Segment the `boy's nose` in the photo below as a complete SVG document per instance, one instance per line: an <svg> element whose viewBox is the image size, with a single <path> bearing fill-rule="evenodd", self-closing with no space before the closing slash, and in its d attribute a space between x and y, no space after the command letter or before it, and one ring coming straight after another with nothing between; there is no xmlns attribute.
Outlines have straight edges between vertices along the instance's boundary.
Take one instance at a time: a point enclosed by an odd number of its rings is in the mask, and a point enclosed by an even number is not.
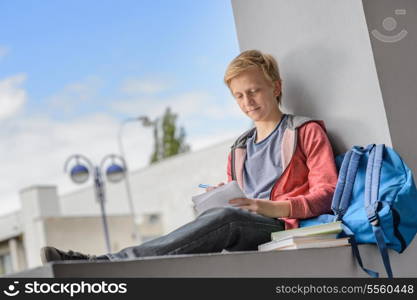
<svg viewBox="0 0 417 300"><path fill-rule="evenodd" d="M252 95L245 95L244 98L244 102L246 105L250 105L254 104L254 100Z"/></svg>

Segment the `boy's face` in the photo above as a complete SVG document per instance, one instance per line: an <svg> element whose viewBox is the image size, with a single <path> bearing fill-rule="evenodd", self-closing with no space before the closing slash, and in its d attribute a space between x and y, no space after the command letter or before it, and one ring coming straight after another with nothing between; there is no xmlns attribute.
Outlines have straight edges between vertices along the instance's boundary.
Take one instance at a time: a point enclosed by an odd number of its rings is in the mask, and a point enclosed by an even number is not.
<svg viewBox="0 0 417 300"><path fill-rule="evenodd" d="M240 108L245 114L255 122L262 121L266 121L274 112L279 111L278 104L276 98L280 93L281 89L279 81L275 81L274 84L267 80L259 67L253 67L241 73L230 81L230 89Z"/></svg>

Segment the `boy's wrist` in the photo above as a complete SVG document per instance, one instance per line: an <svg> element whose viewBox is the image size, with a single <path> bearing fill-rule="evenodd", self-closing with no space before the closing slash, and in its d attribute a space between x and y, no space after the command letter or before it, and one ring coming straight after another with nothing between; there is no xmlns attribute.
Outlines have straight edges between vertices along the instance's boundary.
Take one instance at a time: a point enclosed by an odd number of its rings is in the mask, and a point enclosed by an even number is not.
<svg viewBox="0 0 417 300"><path fill-rule="evenodd" d="M282 218L289 217L291 210L291 206L289 201L273 201L265 199L251 199L249 200L254 202L256 208L255 211L260 214L268 217L277 218Z"/></svg>
<svg viewBox="0 0 417 300"><path fill-rule="evenodd" d="M285 218L290 216L291 206L289 201L277 201L274 203L276 207L276 217L281 218Z"/></svg>

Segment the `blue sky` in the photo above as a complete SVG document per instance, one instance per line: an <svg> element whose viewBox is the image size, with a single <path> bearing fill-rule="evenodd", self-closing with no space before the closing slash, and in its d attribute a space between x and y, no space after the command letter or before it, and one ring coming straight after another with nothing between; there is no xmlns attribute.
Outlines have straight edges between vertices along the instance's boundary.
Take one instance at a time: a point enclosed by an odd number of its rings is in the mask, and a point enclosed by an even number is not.
<svg viewBox="0 0 417 300"><path fill-rule="evenodd" d="M120 123L124 118L146 114L153 118L161 114L168 104L179 116L179 123L185 127L189 142L194 150L231 138L251 125L239 111L222 80L224 71L229 61L239 53L238 44L230 1L221 0L189 1L184 0L132 1L128 0L50 1L19 0L0 2L0 134L2 141L0 160L3 166L0 176L7 179L0 183L0 214L18 209L18 190L33 184L57 184L61 191L71 190L71 186L62 172L62 165L67 156L79 151L99 161L105 153L117 152L116 134ZM144 166L149 160L151 132L136 125L127 128L124 139L129 164L135 168Z"/></svg>

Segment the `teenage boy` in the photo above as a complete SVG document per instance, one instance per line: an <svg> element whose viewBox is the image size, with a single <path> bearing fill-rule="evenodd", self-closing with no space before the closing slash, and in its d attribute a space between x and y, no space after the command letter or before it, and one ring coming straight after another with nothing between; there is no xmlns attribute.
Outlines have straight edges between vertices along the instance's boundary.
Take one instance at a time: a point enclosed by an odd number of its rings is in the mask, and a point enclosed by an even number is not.
<svg viewBox="0 0 417 300"><path fill-rule="evenodd" d="M65 260L108 260L115 261L146 256L219 252L224 249L231 251L256 250L258 245L270 241L271 232L298 227L298 219L310 218L330 211L331 200L337 180L337 174L332 149L328 139L323 121L283 113L280 109L282 94L282 82L276 60L270 55L254 50L241 52L229 65L223 78L243 113L253 121L255 126L240 136L233 145L228 159L227 172L228 181L236 180L248 197L230 200L234 207L213 208L200 215L193 221L188 223L168 234L118 252L97 256L71 251L63 251L50 246L41 249L42 262Z"/></svg>

